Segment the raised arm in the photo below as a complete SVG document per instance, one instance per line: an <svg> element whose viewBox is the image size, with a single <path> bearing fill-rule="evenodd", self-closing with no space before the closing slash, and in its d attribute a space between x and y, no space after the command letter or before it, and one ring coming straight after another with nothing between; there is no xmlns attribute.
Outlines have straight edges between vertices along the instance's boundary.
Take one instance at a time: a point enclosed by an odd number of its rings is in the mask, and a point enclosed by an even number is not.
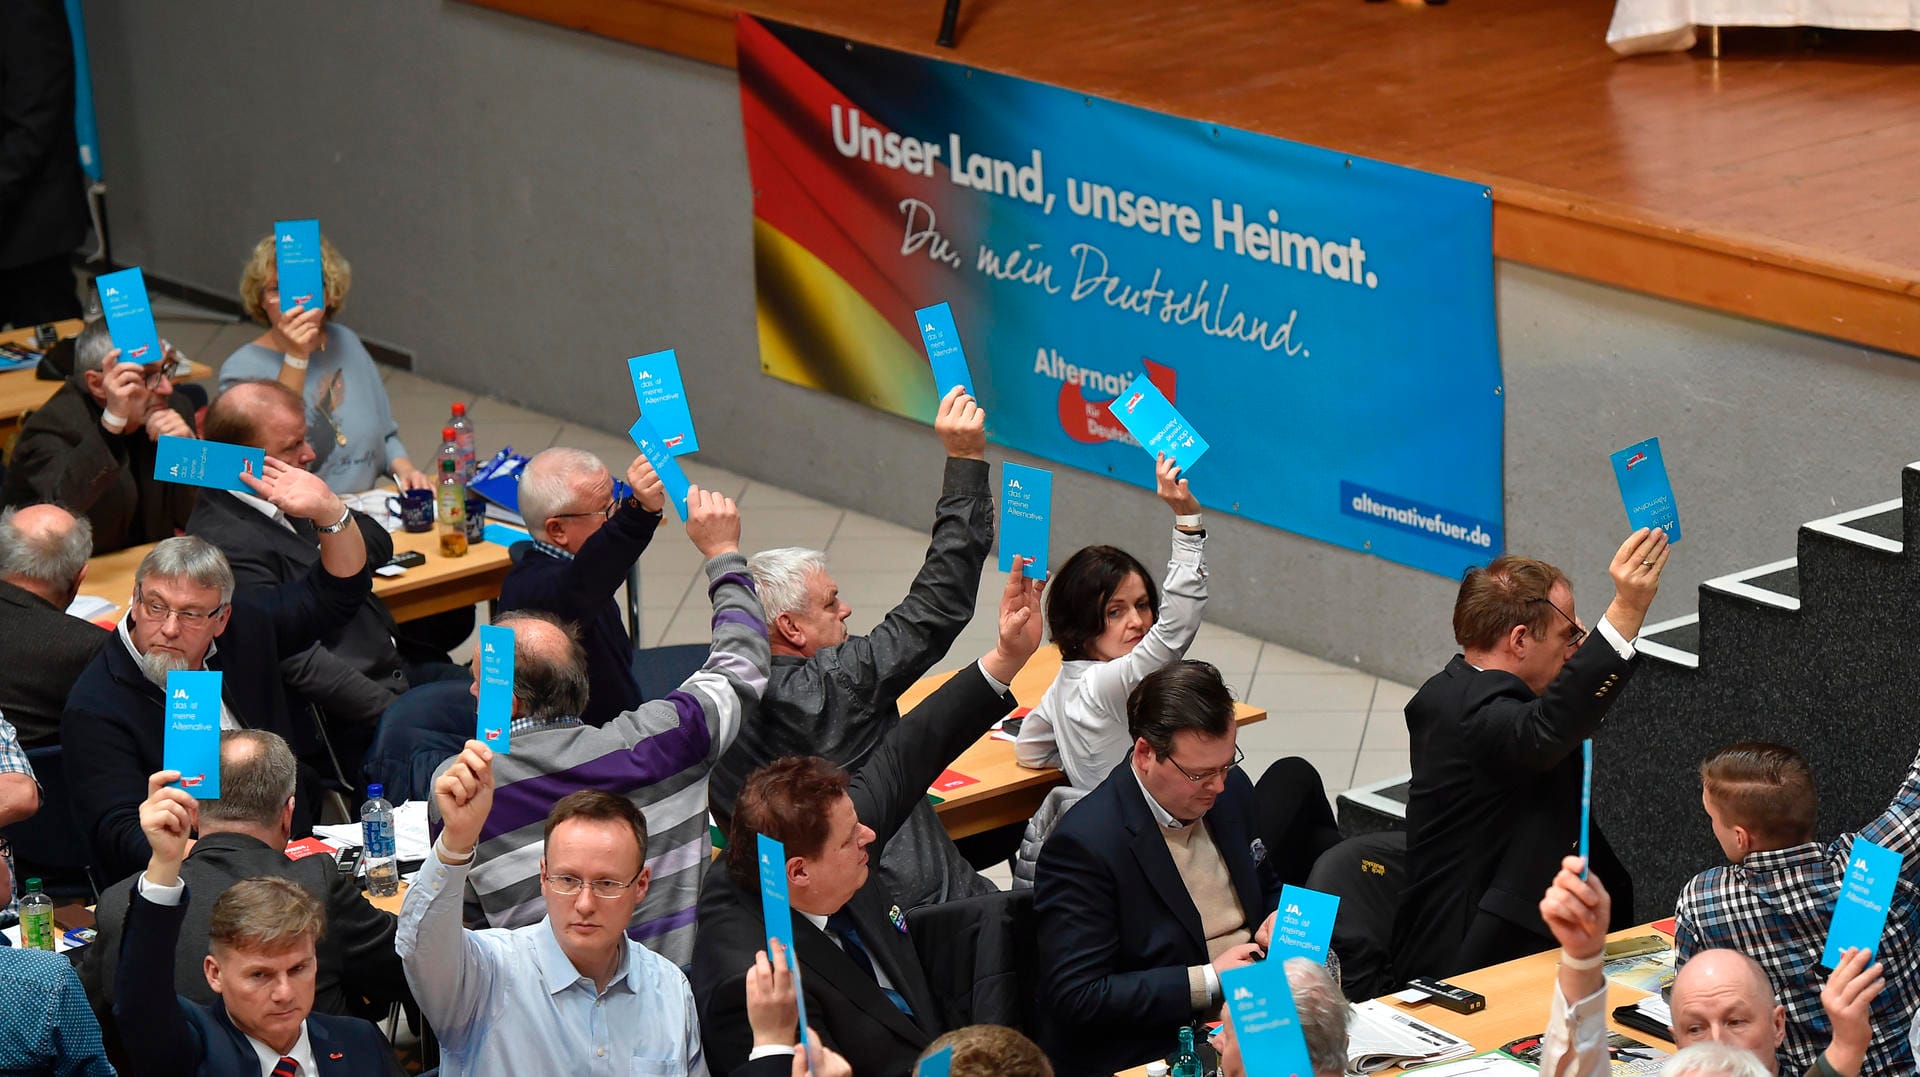
<svg viewBox="0 0 1920 1077"><path fill-rule="evenodd" d="M1567 857L1540 903L1541 916L1561 946L1559 968L1539 1072L1547 1077L1605 1077L1609 1070L1606 994L1607 986L1602 963L1611 910L1610 897L1596 874L1581 879L1582 862L1576 857Z"/></svg>
<svg viewBox="0 0 1920 1077"><path fill-rule="evenodd" d="M631 461L625 475L636 494L620 505L606 523L582 544L575 557L561 568L564 584L559 590L574 617L611 597L627 581L628 571L648 547L660 525L665 498L664 487L643 454Z"/></svg>
<svg viewBox="0 0 1920 1077"><path fill-rule="evenodd" d="M113 1012L124 1042L140 1048L128 1054L129 1072L144 1077L169 1077L196 1073L205 1057L205 1046L172 990L178 937L190 897L178 873L198 817L197 805L188 793L167 784L180 778L178 771L164 771L148 776L148 795L139 808L139 821L152 850L144 874L135 882L121 936L121 950L114 988Z"/></svg>
<svg viewBox="0 0 1920 1077"><path fill-rule="evenodd" d="M412 993L423 1014L447 1041L462 1040L473 1022L484 1014L496 977L495 948L488 939L463 927L462 896L482 827L492 806L494 785L490 749L471 739L450 767L434 781L434 799L444 826L403 901L395 942Z"/></svg>

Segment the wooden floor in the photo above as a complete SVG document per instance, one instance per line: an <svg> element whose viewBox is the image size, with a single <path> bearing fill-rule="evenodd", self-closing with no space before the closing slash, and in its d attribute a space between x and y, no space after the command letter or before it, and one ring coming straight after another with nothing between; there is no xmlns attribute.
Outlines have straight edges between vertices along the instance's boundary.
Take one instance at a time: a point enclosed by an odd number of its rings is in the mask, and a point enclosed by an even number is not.
<svg viewBox="0 0 1920 1077"><path fill-rule="evenodd" d="M1516 260L1920 356L1920 34L1728 29L1720 61L1695 52L1619 59L1603 43L1612 0L1458 0L1444 6L1352 0L1228 0L1183 4L1152 0L963 0L958 49L935 48L938 0L478 0L491 6L723 63L732 63L732 13L738 10L1185 115L1487 183L1496 196L1496 253Z"/></svg>

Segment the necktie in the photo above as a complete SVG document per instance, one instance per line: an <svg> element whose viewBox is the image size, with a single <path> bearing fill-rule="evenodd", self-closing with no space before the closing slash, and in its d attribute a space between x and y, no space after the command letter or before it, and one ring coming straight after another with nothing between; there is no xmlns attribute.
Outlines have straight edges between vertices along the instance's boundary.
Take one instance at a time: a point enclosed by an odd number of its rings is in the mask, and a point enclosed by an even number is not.
<svg viewBox="0 0 1920 1077"><path fill-rule="evenodd" d="M878 979L868 951L861 940L852 917L844 909L828 916L827 928L840 942L845 953L869 977L878 985ZM903 1013L912 1016L912 1010L904 998L895 989L883 987L883 991L891 1002Z"/></svg>
<svg viewBox="0 0 1920 1077"><path fill-rule="evenodd" d="M299 1067L294 1058L282 1056L271 1072L270 1077L296 1077Z"/></svg>

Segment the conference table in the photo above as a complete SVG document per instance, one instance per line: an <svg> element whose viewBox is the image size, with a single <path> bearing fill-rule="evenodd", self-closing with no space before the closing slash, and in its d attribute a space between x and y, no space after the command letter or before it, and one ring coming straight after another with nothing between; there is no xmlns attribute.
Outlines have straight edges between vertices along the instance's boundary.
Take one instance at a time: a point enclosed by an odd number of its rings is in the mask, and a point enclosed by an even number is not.
<svg viewBox="0 0 1920 1077"><path fill-rule="evenodd" d="M427 562L394 577L374 576L373 593L385 602L396 621L405 622L495 599L511 565L507 547L491 542L470 543L466 556L449 558L440 553L437 532L414 533L401 530L391 534L396 553L411 551L423 554ZM118 618L131 596L135 571L152 545L141 545L90 558L80 594L99 597L114 603L114 609L93 619Z"/></svg>

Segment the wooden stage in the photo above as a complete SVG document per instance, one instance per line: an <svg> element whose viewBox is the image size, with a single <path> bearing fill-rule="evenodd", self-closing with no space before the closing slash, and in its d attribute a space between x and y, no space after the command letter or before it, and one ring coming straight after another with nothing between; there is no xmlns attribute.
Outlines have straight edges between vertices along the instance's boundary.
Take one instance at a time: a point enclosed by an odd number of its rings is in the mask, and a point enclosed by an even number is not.
<svg viewBox="0 0 1920 1077"><path fill-rule="evenodd" d="M1442 6L1336 0L1218 0L1202 5L1168 5L1148 0L1032 4L1008 0L963 0L956 49L936 48L939 0L887 4L850 0L469 0L485 6L725 65L733 64L733 15L739 11L1154 108L1485 183L1495 192L1494 249L1504 259L1911 355L1920 349L1920 34L1728 29L1718 62L1695 52L1617 59L1604 43L1611 0L1461 0Z"/></svg>

